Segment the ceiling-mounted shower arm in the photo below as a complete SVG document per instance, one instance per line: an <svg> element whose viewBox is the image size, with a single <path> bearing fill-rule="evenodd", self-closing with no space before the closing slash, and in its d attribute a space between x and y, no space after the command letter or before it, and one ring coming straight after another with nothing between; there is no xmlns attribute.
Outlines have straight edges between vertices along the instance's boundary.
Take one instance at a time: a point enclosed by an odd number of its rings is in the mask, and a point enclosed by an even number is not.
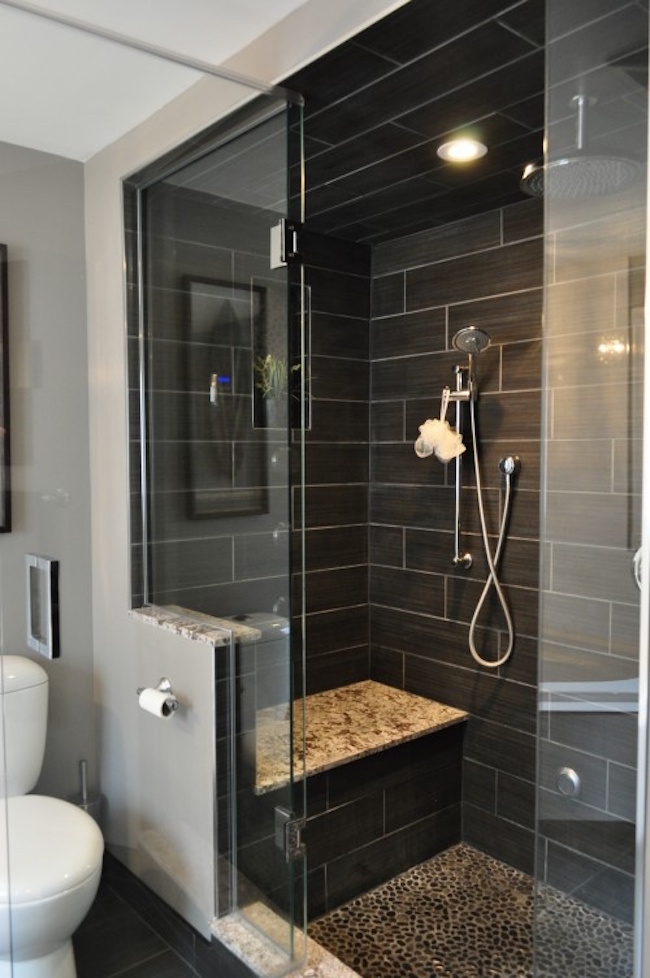
<svg viewBox="0 0 650 978"><path fill-rule="evenodd" d="M576 109L576 136L575 141L577 150L582 151L587 150L589 141L588 118L588 106L595 104L595 100L583 95L576 95L571 99L571 103Z"/></svg>

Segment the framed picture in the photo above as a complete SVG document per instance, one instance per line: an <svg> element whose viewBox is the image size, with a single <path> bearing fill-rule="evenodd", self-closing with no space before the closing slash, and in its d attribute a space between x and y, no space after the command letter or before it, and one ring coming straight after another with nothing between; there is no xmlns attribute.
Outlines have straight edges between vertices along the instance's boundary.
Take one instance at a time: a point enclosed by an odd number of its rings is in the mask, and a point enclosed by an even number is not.
<svg viewBox="0 0 650 978"><path fill-rule="evenodd" d="M266 289L257 285L235 285L217 280L192 277L183 279L187 315L183 336L184 365L187 390L191 392L187 443L189 488L189 514L192 519L261 514L268 511L266 440L262 432L253 429L253 354L251 338L266 321Z"/></svg>
<svg viewBox="0 0 650 978"><path fill-rule="evenodd" d="M0 244L0 402L0 532L8 532L11 528L10 462L10 400L9 377L8 328L8 292L7 285L8 273L7 246Z"/></svg>

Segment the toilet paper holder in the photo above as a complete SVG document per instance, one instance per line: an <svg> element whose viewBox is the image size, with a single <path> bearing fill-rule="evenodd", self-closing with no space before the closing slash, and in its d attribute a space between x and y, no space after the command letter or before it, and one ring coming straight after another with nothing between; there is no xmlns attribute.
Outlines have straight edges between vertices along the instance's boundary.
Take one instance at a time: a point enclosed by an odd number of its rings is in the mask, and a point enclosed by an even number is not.
<svg viewBox="0 0 650 978"><path fill-rule="evenodd" d="M157 685L153 689L158 693L163 694L165 698L162 711L162 715L167 716L179 709L179 703L174 693L171 681L166 677L162 677ZM139 700L148 687L138 687L136 691Z"/></svg>

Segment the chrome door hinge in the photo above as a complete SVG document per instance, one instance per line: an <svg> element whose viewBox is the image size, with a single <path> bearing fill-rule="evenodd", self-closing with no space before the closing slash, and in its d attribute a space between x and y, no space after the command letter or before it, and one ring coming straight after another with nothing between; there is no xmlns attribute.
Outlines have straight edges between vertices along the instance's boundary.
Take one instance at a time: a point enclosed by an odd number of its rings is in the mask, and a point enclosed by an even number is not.
<svg viewBox="0 0 650 978"><path fill-rule="evenodd" d="M282 218L278 223L270 228L270 268L274 269L293 262L298 262L302 260L302 256L300 248L300 231L302 226L297 222Z"/></svg>
<svg viewBox="0 0 650 978"><path fill-rule="evenodd" d="M296 816L290 811L281 807L275 807L275 844L284 854L287 863L301 857L305 854L305 845L302 839L302 833L306 825L305 818Z"/></svg>

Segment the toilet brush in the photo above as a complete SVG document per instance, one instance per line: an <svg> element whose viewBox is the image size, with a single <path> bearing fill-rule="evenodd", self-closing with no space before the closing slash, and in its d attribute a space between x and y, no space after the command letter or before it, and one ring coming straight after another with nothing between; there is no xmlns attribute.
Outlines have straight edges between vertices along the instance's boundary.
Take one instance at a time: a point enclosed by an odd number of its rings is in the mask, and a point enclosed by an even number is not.
<svg viewBox="0 0 650 978"><path fill-rule="evenodd" d="M97 823L101 825L101 818L104 796L98 793L90 795L88 788L88 763L86 759L82 759L79 763L80 792L69 799L71 802L81 808L94 819Z"/></svg>
<svg viewBox="0 0 650 978"><path fill-rule="evenodd" d="M87 771L87 759L83 759L79 762L80 776L81 798L81 804L85 811L87 810L88 802Z"/></svg>

